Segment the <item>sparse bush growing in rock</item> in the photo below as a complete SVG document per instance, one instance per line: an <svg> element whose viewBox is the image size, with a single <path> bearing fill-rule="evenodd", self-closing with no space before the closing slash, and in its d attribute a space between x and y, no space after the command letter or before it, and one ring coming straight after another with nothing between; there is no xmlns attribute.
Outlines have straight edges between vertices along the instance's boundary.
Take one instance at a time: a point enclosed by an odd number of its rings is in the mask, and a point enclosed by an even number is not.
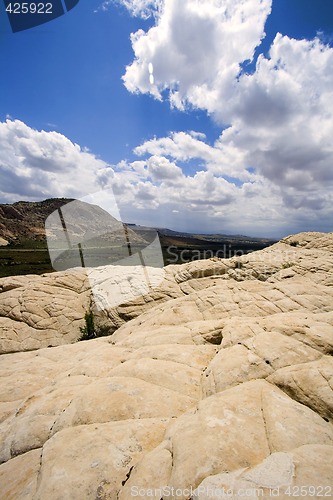
<svg viewBox="0 0 333 500"><path fill-rule="evenodd" d="M114 333L114 329L105 325L96 327L94 321L94 316L92 312L85 312L85 327L80 327L80 331L82 335L80 336L79 341L88 340L94 339L99 337L108 336Z"/></svg>

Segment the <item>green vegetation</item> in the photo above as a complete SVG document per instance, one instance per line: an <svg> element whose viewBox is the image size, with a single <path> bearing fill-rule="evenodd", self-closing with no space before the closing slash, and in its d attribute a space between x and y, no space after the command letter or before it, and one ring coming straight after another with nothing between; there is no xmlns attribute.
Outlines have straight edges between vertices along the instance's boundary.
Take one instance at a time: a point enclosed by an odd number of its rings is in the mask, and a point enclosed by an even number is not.
<svg viewBox="0 0 333 500"><path fill-rule="evenodd" d="M4 247L0 247L0 277L30 274L41 274L54 271L53 270L47 248L46 242L42 241L27 240L22 242L19 244L11 244Z"/></svg>
<svg viewBox="0 0 333 500"><path fill-rule="evenodd" d="M95 327L94 316L92 312L85 312L85 326L80 328L81 335L78 341L91 340L100 337L112 335L114 333L114 329L105 325Z"/></svg>

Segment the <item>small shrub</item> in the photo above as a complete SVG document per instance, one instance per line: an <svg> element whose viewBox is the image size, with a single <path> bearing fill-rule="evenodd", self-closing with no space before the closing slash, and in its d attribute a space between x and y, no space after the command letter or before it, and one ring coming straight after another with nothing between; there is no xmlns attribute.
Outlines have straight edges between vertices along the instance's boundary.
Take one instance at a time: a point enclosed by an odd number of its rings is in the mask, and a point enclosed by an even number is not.
<svg viewBox="0 0 333 500"><path fill-rule="evenodd" d="M94 338L95 338L95 333L94 318L92 313L90 312L86 312L84 317L85 321L85 325L84 327L80 327L81 336L78 340L88 340Z"/></svg>
<svg viewBox="0 0 333 500"><path fill-rule="evenodd" d="M106 325L100 326L95 327L93 312L85 312L85 327L80 327L80 331L82 335L80 336L79 341L95 339L96 338L104 336L108 336L115 332L113 328Z"/></svg>

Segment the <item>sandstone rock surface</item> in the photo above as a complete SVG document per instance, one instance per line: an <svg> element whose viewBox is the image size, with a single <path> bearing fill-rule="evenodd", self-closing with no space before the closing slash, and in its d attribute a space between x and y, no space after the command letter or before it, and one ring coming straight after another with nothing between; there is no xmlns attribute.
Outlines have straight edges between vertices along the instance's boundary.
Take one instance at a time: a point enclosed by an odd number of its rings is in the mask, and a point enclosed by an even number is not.
<svg viewBox="0 0 333 500"><path fill-rule="evenodd" d="M33 275L10 277L0 279L0 353L27 351L44 347L67 344L77 340L80 334L80 327L84 327L84 314L89 309L90 299L90 286L85 272L79 269L69 272L62 272L40 276Z"/></svg>
<svg viewBox="0 0 333 500"><path fill-rule="evenodd" d="M168 498L189 499L223 498L221 492L230 492L224 498L333 497L333 234L302 233L287 238L262 251L228 260L199 261L166 268L164 281L146 295L124 304L98 312L85 273L76 270L39 277L6 278L0 281L0 318L2 354L0 358L0 499L114 499L127 500L134 497L164 499ZM75 344L85 311L94 309L99 322L119 328L113 335Z"/></svg>

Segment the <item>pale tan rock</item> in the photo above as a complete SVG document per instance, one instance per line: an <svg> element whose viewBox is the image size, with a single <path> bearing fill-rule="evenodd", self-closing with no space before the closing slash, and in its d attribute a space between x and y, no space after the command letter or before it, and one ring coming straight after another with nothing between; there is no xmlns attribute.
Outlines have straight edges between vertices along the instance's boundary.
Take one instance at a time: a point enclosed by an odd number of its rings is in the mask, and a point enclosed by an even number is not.
<svg viewBox="0 0 333 500"><path fill-rule="evenodd" d="M38 276L32 276L13 280L6 278L0 281L0 317L0 353L38 349L43 347L54 346L72 342L78 339L81 334L79 328L84 326L84 314L89 309L90 299L89 285L84 271L74 271Z"/></svg>
<svg viewBox="0 0 333 500"><path fill-rule="evenodd" d="M333 319L333 312L321 313L299 312L289 312L288 314L284 313L280 313L262 318L244 318L234 317L225 322L223 333L222 347L226 348L239 343L244 343L251 339L254 335L276 333L292 338L303 344L301 345L311 347L320 353L327 354L333 353L333 339L332 335Z"/></svg>
<svg viewBox="0 0 333 500"><path fill-rule="evenodd" d="M199 296L208 289L214 289L214 294L232 294L232 282L252 281L269 283L276 286L266 287L271 301L270 305L263 303L262 297L252 297L252 308L245 302L246 289L252 295L252 289L248 287L241 289L239 297L247 306L244 315L257 315L278 313L280 308L285 312L307 308L329 311L325 295L333 283L333 270L332 233L299 233L261 251L230 259L213 259L191 262L178 266L167 266L163 272L163 280L152 280L151 288L143 290L144 295L131 297L131 292L123 303L116 306L108 303L107 297L112 296L113 284L121 270L121 266L105 266L93 271L94 279L88 279L92 271L79 269L40 276L5 278L0 280L1 299L0 304L0 352L11 352L34 349L74 342L80 335L80 327L84 326L84 314L91 307L95 314L97 324L107 324L111 331L127 322L159 305L174 299L195 294ZM237 293L234 299L226 300L225 305L230 316L234 312L237 316ZM193 315L193 320L202 321L195 308L188 304L187 316ZM325 286L323 301L318 298L319 288L317 287L311 292L314 284ZM106 300L101 311L98 291L101 286ZM293 284L292 290L279 287L278 283ZM149 276L154 274L153 268L148 268ZM311 280L305 283L304 278ZM296 303L294 299L298 295Z"/></svg>
<svg viewBox="0 0 333 500"><path fill-rule="evenodd" d="M169 484L175 488L197 487L205 477L224 471L232 471L253 466L266 458L272 453L280 451L288 451L306 444L328 444L333 447L333 427L311 410L297 403L267 382L263 381L252 381L202 400L197 410L178 418L168 430L167 435L172 442L173 468ZM181 495L175 498L187 498Z"/></svg>
<svg viewBox="0 0 333 500"><path fill-rule="evenodd" d="M248 498L275 498L289 499L294 497L319 498L323 496L332 496L333 483L332 479L333 457L333 446L319 445L306 445L289 452L275 452L258 464L251 468L240 469L231 473L223 473L208 477L202 481L193 495L193 499L204 500L209 498L215 500L222 498L238 498L242 496Z"/></svg>
<svg viewBox="0 0 333 500"><path fill-rule="evenodd" d="M191 346L195 345L190 328L187 326L180 325L172 328L167 325L161 325L160 327L157 325L150 326L146 328L142 326L140 321L132 320L129 328L126 324L118 330L109 340L114 345L134 349L138 349L143 346L147 347L151 346L168 345L187 345ZM133 324L134 329L130 328ZM202 339L202 344L205 344Z"/></svg>
<svg viewBox="0 0 333 500"><path fill-rule="evenodd" d="M236 279L237 281L248 280L256 280L272 282L285 280L291 277L298 276L309 277L312 281L330 286L333 282L333 238L332 233L300 233L295 235L287 237L275 244L260 251L255 252L239 257L235 257L229 260L230 269L227 273L228 277Z"/></svg>
<svg viewBox="0 0 333 500"><path fill-rule="evenodd" d="M244 382L254 379L266 378L281 387L274 374L277 369L279 374L282 367L287 367L287 373L294 368L290 368L295 365L295 372L310 369L311 362L323 356L318 350L303 343L304 337L298 336L299 340L293 337L269 330L266 323L262 319L253 321L249 320L246 322L237 320L230 321L222 331L222 335L227 335L223 339L222 348L207 367L203 379L203 391L208 396ZM270 329L274 329L272 323ZM325 399L329 398L329 392Z"/></svg>
<svg viewBox="0 0 333 500"><path fill-rule="evenodd" d="M331 446L319 445L305 445L293 451L293 456L296 472L296 477L293 482L300 488L303 486L308 487L308 496L313 497L313 488L311 491L310 486L315 486L316 488L315 492L318 497L322 494L332 496L333 484L332 472L333 468L333 450Z"/></svg>
<svg viewBox="0 0 333 500"><path fill-rule="evenodd" d="M299 247L305 247L309 249L316 249L325 250L330 253L333 253L333 237L332 239L333 233L331 232L327 233L315 232L303 232L288 236L282 239L281 242L292 246Z"/></svg>
<svg viewBox="0 0 333 500"><path fill-rule="evenodd" d="M283 368L277 371L268 378L269 381L279 387L294 399L311 408L324 418L333 422L333 361L332 357L324 356L320 360Z"/></svg>
<svg viewBox="0 0 333 500"><path fill-rule="evenodd" d="M263 360L275 370L285 366L296 364L317 359L321 356L319 352L311 348L296 340L274 332L263 332L256 335L244 343L248 349L249 349Z"/></svg>
<svg viewBox="0 0 333 500"><path fill-rule="evenodd" d="M5 497L32 499L130 499L135 487L158 490L145 497L160 500L159 491L162 487L187 489L203 485L263 486L265 498L270 498L270 487L291 482L291 486L333 484L332 454L333 444L332 408L333 296L331 259L333 252L333 234L302 234L288 238L262 251L228 260L199 261L165 268L165 280L146 295L102 312L98 320L119 329L112 335L91 341L63 345L76 339L91 297L84 273L78 270L39 277L6 278L0 281L0 324L5 350L37 349L38 345L64 344L55 347L2 355L0 359L0 437L1 481L6 483ZM177 498L190 498L180 493Z"/></svg>
<svg viewBox="0 0 333 500"><path fill-rule="evenodd" d="M48 386L53 387L63 383L67 386L74 383L73 376L80 375L87 377L104 377L116 366L126 359L127 355L131 354L130 350L121 348L97 341L81 342L74 345L67 345L49 349L42 349L37 351L5 355L1 355L0 374L2 383L0 387L0 402L21 401L42 389Z"/></svg>
<svg viewBox="0 0 333 500"><path fill-rule="evenodd" d="M64 427L86 424L96 422L104 422L120 420L164 417L176 417L195 405L195 400L179 393L136 378L114 376L98 381L78 389L77 393L65 411L61 412L53 428L54 433Z"/></svg>
<svg viewBox="0 0 333 500"><path fill-rule="evenodd" d="M36 448L40 448L48 440L52 433L52 429L56 421L59 414L66 409L75 393L79 390L77 387L70 388L66 390L63 387L55 389L49 388L39 391L28 398L19 406L14 415L6 420L0 428L0 436L2 433L1 446L1 452L0 457L2 461L21 454Z"/></svg>
<svg viewBox="0 0 333 500"><path fill-rule="evenodd" d="M222 338L221 330L226 321L232 318L272 317L276 314L287 313L303 313L331 312L333 300L333 288L311 283L311 288L297 278L286 283L263 283L259 281L245 281L238 283L231 281L224 281L219 285L167 302L141 315L130 323L123 326L113 334L112 340L115 344L130 347L167 343L167 333L173 337L169 342L186 343L207 343L209 339L209 328L206 335L204 329L201 335L199 329L203 324L215 322L212 327L212 332L217 331L217 337ZM216 343L215 337L212 342ZM163 338L159 339L160 334Z"/></svg>
<svg viewBox="0 0 333 500"><path fill-rule="evenodd" d="M141 456L155 448L162 441L168 419L141 419L83 426L63 430L51 438L43 448L42 463L38 488L34 498L36 500L50 499L55 500L105 499L116 500L118 492L126 481L132 467L136 465Z"/></svg>
<svg viewBox="0 0 333 500"><path fill-rule="evenodd" d="M268 377L274 370L260 357L249 349L242 345L236 345L229 348L223 349L217 354L209 365L204 375L202 384L205 395L209 396L216 393L253 379L259 379Z"/></svg>
<svg viewBox="0 0 333 500"><path fill-rule="evenodd" d="M156 500L160 500L163 495L163 491L167 491L166 487L168 484L172 469L173 461L171 452L167 448L166 443L165 442L158 446L153 451L142 458L132 471L128 480L120 491L119 496L119 500L126 500L132 497L140 497L152 498Z"/></svg>
<svg viewBox="0 0 333 500"><path fill-rule="evenodd" d="M188 366L203 371L207 366L218 350L214 345L187 345L185 349L181 344L165 344L162 346L158 345L152 346L142 347L133 351L133 353L128 356L128 359L136 359L147 358L170 361Z"/></svg>
<svg viewBox="0 0 333 500"><path fill-rule="evenodd" d="M80 377L73 384L65 388L63 384L57 384L56 388L47 388L26 399L11 419L7 419L0 428L3 432L3 440L0 458L7 461L10 456L15 456L40 447L54 434L67 427L131 419L175 417L183 413L194 405L197 400L180 393L136 378L115 376L91 382L88 377Z"/></svg>
<svg viewBox="0 0 333 500"><path fill-rule="evenodd" d="M109 375L113 377L130 377L145 381L151 384L177 392L195 399L201 399L201 371L197 369L178 363L172 361L149 359L151 358L143 358L139 359L132 359L127 361L113 369ZM177 378L174 376L177 372Z"/></svg>
<svg viewBox="0 0 333 500"><path fill-rule="evenodd" d="M35 282L39 280L43 280L43 276L33 275L17 275L19 276L14 276L4 277L0 279L0 293L12 290L28 285L32 280Z"/></svg>
<svg viewBox="0 0 333 500"><path fill-rule="evenodd" d="M28 498L33 498L37 487L37 481L40 468L41 456L41 449L36 449L12 459L0 466L0 470L1 498L6 499L24 500Z"/></svg>

